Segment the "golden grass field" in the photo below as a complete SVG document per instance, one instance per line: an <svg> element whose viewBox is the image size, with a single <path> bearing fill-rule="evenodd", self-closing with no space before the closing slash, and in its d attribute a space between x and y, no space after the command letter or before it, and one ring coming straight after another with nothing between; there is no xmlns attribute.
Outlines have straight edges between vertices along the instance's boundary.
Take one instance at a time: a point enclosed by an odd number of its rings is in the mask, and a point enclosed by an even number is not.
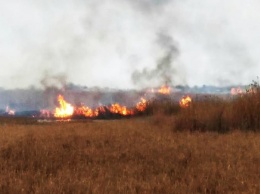
<svg viewBox="0 0 260 194"><path fill-rule="evenodd" d="M1 171L0 178L0 194L33 193L53 194L70 193L160 193L260 193L260 133L249 131L234 130L223 133L211 131L202 132L176 131L173 126L175 116L154 116L115 120L85 120L72 122L38 123L33 119L5 118L0 119L0 167Z"/></svg>

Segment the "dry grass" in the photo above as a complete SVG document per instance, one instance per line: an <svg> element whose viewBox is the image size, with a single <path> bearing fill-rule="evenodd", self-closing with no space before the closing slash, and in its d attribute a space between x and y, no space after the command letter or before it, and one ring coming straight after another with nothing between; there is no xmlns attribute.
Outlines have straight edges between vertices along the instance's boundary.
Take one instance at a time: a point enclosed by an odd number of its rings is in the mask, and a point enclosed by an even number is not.
<svg viewBox="0 0 260 194"><path fill-rule="evenodd" d="M220 98L213 96L207 96L205 97L199 101L192 102L192 104L188 107L183 109L177 114L173 123L174 129L177 130L181 131L185 130L194 131L200 131L204 132L207 131L226 132L230 129L227 123L227 119L223 117L227 111L228 112L230 113L229 108L229 107L232 102L227 102Z"/></svg>
<svg viewBox="0 0 260 194"><path fill-rule="evenodd" d="M64 123L45 123L39 124L29 121L24 125L21 120L15 124L10 120L0 120L0 167L1 171L0 178L0 193L53 193L57 194L62 193L260 193L260 187L260 151L260 133L235 131L224 134L212 132L199 133L181 132L172 132L172 127L166 122L154 122L154 118L140 118L136 119L101 121L91 121ZM164 117L165 121L169 118Z"/></svg>
<svg viewBox="0 0 260 194"><path fill-rule="evenodd" d="M237 129L249 131L260 131L260 92L256 94L247 94L242 96L238 96L233 99L226 100L216 97L207 97L201 101L196 101L191 104L190 107L183 109L174 117L174 121L172 124L174 125L174 129L182 131L184 130L195 131L214 131L222 133L232 130Z"/></svg>
<svg viewBox="0 0 260 194"><path fill-rule="evenodd" d="M220 133L226 133L235 130L249 131L260 132L260 86L258 82L254 82L250 85L251 89L245 93L234 96L212 95L198 95L192 97L192 101L188 107L184 108L180 107L179 103L170 98L156 99L149 101L145 114L148 115L153 115L153 123L156 125L170 125L173 131L188 131L192 132L197 131L201 132L212 131Z"/></svg>

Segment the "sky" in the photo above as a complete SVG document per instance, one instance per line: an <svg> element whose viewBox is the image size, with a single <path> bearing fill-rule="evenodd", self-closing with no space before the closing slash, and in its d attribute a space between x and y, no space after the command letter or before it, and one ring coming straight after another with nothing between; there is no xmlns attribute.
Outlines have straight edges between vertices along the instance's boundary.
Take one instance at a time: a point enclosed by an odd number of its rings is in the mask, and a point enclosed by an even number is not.
<svg viewBox="0 0 260 194"><path fill-rule="evenodd" d="M107 0L100 1L92 0L13 0L5 1L1 0L0 5L0 87L9 89L18 88L38 87L43 88L47 86L55 85L59 87L67 83L73 83L91 87L96 86L126 89L160 85L167 82L173 85L212 85L221 86L241 84L249 84L259 76L260 70L260 43L260 2L256 0L229 0L225 1L213 0Z"/></svg>

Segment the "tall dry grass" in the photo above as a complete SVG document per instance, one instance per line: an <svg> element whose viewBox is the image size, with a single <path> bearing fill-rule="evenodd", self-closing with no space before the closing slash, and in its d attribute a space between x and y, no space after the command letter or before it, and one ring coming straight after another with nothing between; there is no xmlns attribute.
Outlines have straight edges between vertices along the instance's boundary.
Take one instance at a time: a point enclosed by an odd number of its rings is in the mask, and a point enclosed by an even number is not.
<svg viewBox="0 0 260 194"><path fill-rule="evenodd" d="M192 131L214 131L222 133L237 129L249 131L260 131L260 88L258 84L254 83L251 90L246 93L231 97L228 99L222 97L214 96L205 96L198 99L194 98L192 102L189 107L180 109L173 117L169 119L174 130L181 131L185 130ZM155 116L153 120L158 121L158 116Z"/></svg>
<svg viewBox="0 0 260 194"><path fill-rule="evenodd" d="M220 134L213 132L200 133L180 132L172 133L170 128L154 125L152 118L139 118L137 119L75 122L67 123L28 124L24 125L21 121L17 124L12 124L12 120L1 122L0 127L0 167L1 171L0 178L0 193L45 193L53 193L57 194L66 193L171 193L259 193L260 189L259 181L260 145L260 134L251 132L247 133L238 131L225 134Z"/></svg>

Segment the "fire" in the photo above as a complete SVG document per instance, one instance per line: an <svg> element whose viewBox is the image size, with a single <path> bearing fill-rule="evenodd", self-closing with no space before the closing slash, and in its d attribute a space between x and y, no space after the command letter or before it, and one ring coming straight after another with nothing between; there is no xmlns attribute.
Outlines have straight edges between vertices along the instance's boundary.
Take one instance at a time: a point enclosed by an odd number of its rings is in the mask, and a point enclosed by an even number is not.
<svg viewBox="0 0 260 194"><path fill-rule="evenodd" d="M113 113L124 115L124 116L129 115L133 115L134 113L133 111L129 109L125 106L121 106L120 104L116 103L114 104L112 104L111 107L109 107L110 112Z"/></svg>
<svg viewBox="0 0 260 194"><path fill-rule="evenodd" d="M169 95L171 90L169 86L165 85L163 85L163 87L162 85L160 89L158 89L158 93L164 94L165 95Z"/></svg>
<svg viewBox="0 0 260 194"><path fill-rule="evenodd" d="M106 111L106 107L104 106L99 106L99 107L95 109L96 114L97 112L97 117L99 113L105 113Z"/></svg>
<svg viewBox="0 0 260 194"><path fill-rule="evenodd" d="M183 97L180 101L179 103L182 108L184 108L189 107L189 106L192 101L191 97L189 96L185 96L187 97Z"/></svg>
<svg viewBox="0 0 260 194"><path fill-rule="evenodd" d="M251 94L253 94L257 93L257 88L254 88L250 86L250 88L246 90L246 93Z"/></svg>
<svg viewBox="0 0 260 194"><path fill-rule="evenodd" d="M64 96L59 95L58 98L58 102L59 100L60 107L57 107L54 112L54 117L59 118L65 118L70 117L73 115L80 115L89 118L97 117L101 114L108 112L115 114L119 114L123 116L134 115L136 111L142 112L146 110L147 106L147 100L141 97L141 101L137 103L135 107L133 108L129 108L125 106L120 105L119 103L115 103L109 106L100 106L95 109L93 109L83 105L78 107L74 107L70 104L65 101L63 97Z"/></svg>
<svg viewBox="0 0 260 194"><path fill-rule="evenodd" d="M141 112L143 112L147 107L147 100L143 98L141 98L141 101L136 104L136 109Z"/></svg>
<svg viewBox="0 0 260 194"><path fill-rule="evenodd" d="M40 117L49 117L47 118L51 117L51 112L48 110L43 109L41 110L40 111Z"/></svg>
<svg viewBox="0 0 260 194"><path fill-rule="evenodd" d="M231 95L236 95L246 93L239 87L237 88L231 88Z"/></svg>
<svg viewBox="0 0 260 194"><path fill-rule="evenodd" d="M74 107L70 104L65 101L62 95L59 95L58 97L58 101L60 105L60 107L58 107L55 109L54 116L58 118L62 118L71 117L73 115L74 111Z"/></svg>
<svg viewBox="0 0 260 194"><path fill-rule="evenodd" d="M15 110L9 108L9 106L7 106L5 112L9 115L15 115Z"/></svg>
<svg viewBox="0 0 260 194"><path fill-rule="evenodd" d="M75 114L80 115L84 115L86 117L93 117L98 116L99 112L98 114L98 110L94 110L86 106L82 106L75 109Z"/></svg>
<svg viewBox="0 0 260 194"><path fill-rule="evenodd" d="M230 92L232 96L239 95L243 96L243 94L253 94L257 93L257 89L251 86L247 89L242 89L239 87L235 88L231 88L231 91Z"/></svg>

